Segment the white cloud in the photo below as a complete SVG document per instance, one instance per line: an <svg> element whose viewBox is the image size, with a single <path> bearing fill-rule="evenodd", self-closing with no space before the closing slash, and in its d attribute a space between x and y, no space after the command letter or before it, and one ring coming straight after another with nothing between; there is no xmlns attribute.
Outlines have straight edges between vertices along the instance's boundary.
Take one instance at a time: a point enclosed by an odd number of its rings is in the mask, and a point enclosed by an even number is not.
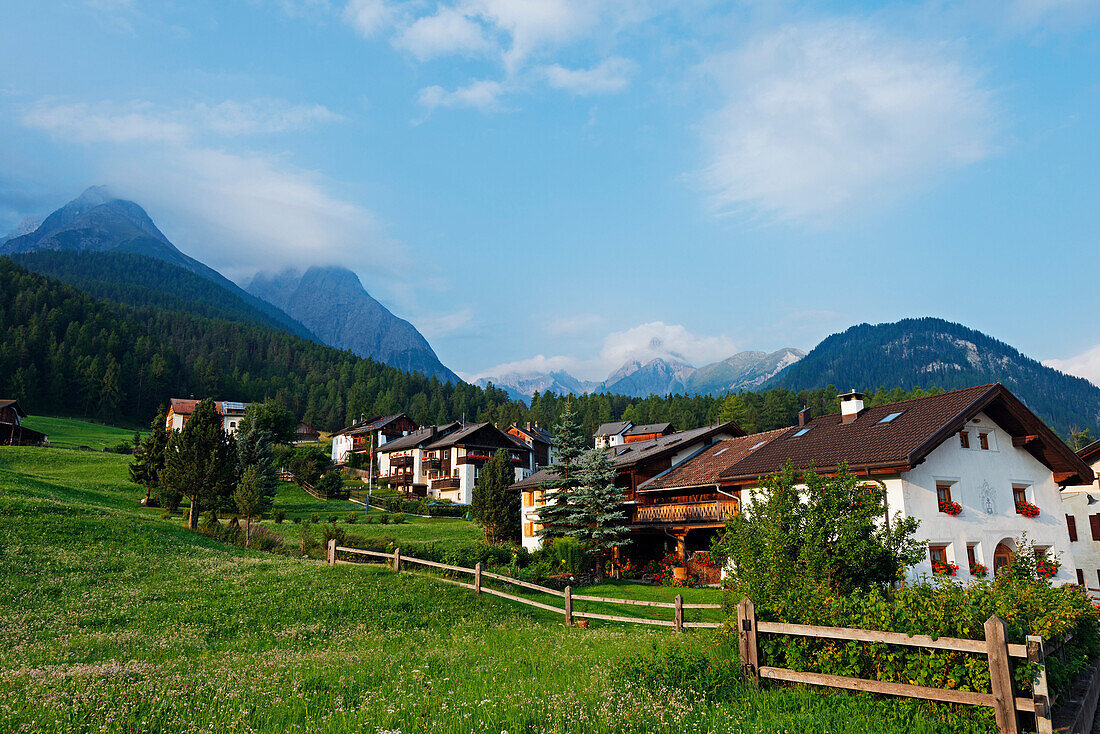
<svg viewBox="0 0 1100 734"><path fill-rule="evenodd" d="M625 363L634 360L644 363L656 358L684 361L696 366L720 360L730 356L738 351L736 342L725 336L708 337L693 334L681 325L666 324L659 321L643 324L605 336L597 354L586 359L561 355L547 356L541 354L527 359L501 364L476 374L473 378L498 377L508 374L524 375L563 370L580 379L602 380Z"/></svg>
<svg viewBox="0 0 1100 734"><path fill-rule="evenodd" d="M452 53L467 54L485 54L493 50L493 44L485 35L480 24L455 8L441 7L435 15L427 16L418 19L400 31L394 40L394 45L412 52L418 59L423 60Z"/></svg>
<svg viewBox="0 0 1100 734"><path fill-rule="evenodd" d="M1088 349L1083 353L1064 359L1050 359L1043 361L1044 365L1068 374L1084 378L1100 387L1100 345Z"/></svg>
<svg viewBox="0 0 1100 734"><path fill-rule="evenodd" d="M564 90L582 96L618 92L626 88L637 65L628 59L612 57L589 69L568 69L556 64L544 68L543 72L549 85L554 88Z"/></svg>
<svg viewBox="0 0 1100 734"><path fill-rule="evenodd" d="M545 324L544 328L547 334L553 336L574 336L591 331L595 327L604 322L604 318L596 313L568 318L558 317Z"/></svg>
<svg viewBox="0 0 1100 734"><path fill-rule="evenodd" d="M602 13L610 12L614 3L591 0L472 0L466 6L468 12L486 21L509 38L509 47L503 51L503 60L507 69L512 73L531 54L543 47L561 45L577 41L599 24Z"/></svg>
<svg viewBox="0 0 1100 734"><path fill-rule="evenodd" d="M474 313L472 308L467 306L449 313L419 317L416 319L417 327L425 337L431 339L451 335L461 330L472 322Z"/></svg>
<svg viewBox="0 0 1100 734"><path fill-rule="evenodd" d="M430 110L438 108L470 108L488 112L501 109L501 98L505 92L505 87L502 83L491 80L479 80L450 92L439 86L431 86L420 90L418 103Z"/></svg>
<svg viewBox="0 0 1100 734"><path fill-rule="evenodd" d="M343 16L345 21L350 25L363 37L369 38L389 27L396 17L396 12L387 0L349 0L344 9Z"/></svg>
<svg viewBox="0 0 1100 734"><path fill-rule="evenodd" d="M952 59L949 48L892 37L857 21L835 21L789 27L752 39L738 51L709 61L704 67L724 96L723 107L703 121L701 132L710 162L701 178L712 193L712 203L719 211L746 210L769 217L806 221L831 217L842 210L867 204L916 185L938 173L980 160L990 153L995 125L991 93L982 87L979 75Z"/></svg>
<svg viewBox="0 0 1100 734"><path fill-rule="evenodd" d="M188 107L168 108L145 102L113 104L60 103L48 100L38 102L23 112L23 125L47 132L58 138L80 142L141 143L181 144L205 133L226 136L289 132L340 119L339 115L320 105L293 105L278 100L261 99L243 102L228 100L215 104L198 103Z"/></svg>

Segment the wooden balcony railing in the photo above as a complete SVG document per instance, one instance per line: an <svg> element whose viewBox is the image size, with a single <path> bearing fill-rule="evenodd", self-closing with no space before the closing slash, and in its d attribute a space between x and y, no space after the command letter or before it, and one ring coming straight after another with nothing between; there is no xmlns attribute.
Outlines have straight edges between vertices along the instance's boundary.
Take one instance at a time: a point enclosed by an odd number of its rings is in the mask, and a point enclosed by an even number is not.
<svg viewBox="0 0 1100 734"><path fill-rule="evenodd" d="M407 467L413 465L413 457L409 455L399 456L391 457L390 461L390 465L394 467Z"/></svg>
<svg viewBox="0 0 1100 734"><path fill-rule="evenodd" d="M739 503L735 500L726 500L698 503L664 504L660 505L642 506L636 508L634 522L640 524L683 523L711 523L722 522L730 515L736 514L739 510Z"/></svg>
<svg viewBox="0 0 1100 734"><path fill-rule="evenodd" d="M431 480L431 489L439 491L449 491L458 490L460 487L460 479L457 477L448 477Z"/></svg>

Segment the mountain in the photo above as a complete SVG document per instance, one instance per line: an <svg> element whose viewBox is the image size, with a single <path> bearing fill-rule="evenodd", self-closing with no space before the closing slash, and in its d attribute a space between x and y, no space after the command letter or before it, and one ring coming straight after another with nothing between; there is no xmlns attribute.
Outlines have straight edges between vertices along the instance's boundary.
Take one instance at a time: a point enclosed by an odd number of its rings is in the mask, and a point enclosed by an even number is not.
<svg viewBox="0 0 1100 734"><path fill-rule="evenodd" d="M694 371L687 382L687 394L722 395L731 392L756 389L787 367L805 357L805 353L800 350L788 347L771 353L759 351L743 351L724 360L703 366Z"/></svg>
<svg viewBox="0 0 1100 734"><path fill-rule="evenodd" d="M833 385L842 390L855 389L869 392L880 387L909 389L936 387L954 389L1000 381L1059 433L1066 435L1073 428L1095 428L1100 420L1100 388L1081 378L1066 375L1022 354L1013 347L973 329L937 318L918 318L874 325L864 323L828 337L801 360L783 370L764 384L763 388L811 389Z"/></svg>
<svg viewBox="0 0 1100 734"><path fill-rule="evenodd" d="M41 225L42 220L36 217L31 216L27 216L11 231L0 237L0 245L10 240L23 235L28 234L36 230Z"/></svg>
<svg viewBox="0 0 1100 734"><path fill-rule="evenodd" d="M290 270L277 275L258 274L247 287L250 293L279 307L311 329L325 343L406 371L415 371L456 384L461 381L456 374L442 364L427 341L409 322L395 316L367 293L355 273L343 267L312 267L300 275Z"/></svg>
<svg viewBox="0 0 1100 734"><path fill-rule="evenodd" d="M485 387L490 384L507 392L512 399L528 402L535 392L542 393L551 392L561 395L571 394L578 395L592 392L601 384L596 382L580 380L563 371L553 371L548 373L528 373L512 372L489 378L481 378L475 381L478 386Z"/></svg>
<svg viewBox="0 0 1100 734"><path fill-rule="evenodd" d="M597 392L643 397L650 395L685 394L687 381L695 370L690 364L676 359L656 358L643 364L638 359L628 362L612 373L599 388Z"/></svg>
<svg viewBox="0 0 1100 734"><path fill-rule="evenodd" d="M136 203L114 197L106 187L92 186L79 196L51 214L33 231L12 238L0 245L0 254L13 256L40 251L73 251L99 253L126 253L139 255L172 264L201 277L227 291L255 311L263 315L266 322L305 338L316 339L309 330L277 308L247 293L216 271L179 251L157 227L145 211Z"/></svg>

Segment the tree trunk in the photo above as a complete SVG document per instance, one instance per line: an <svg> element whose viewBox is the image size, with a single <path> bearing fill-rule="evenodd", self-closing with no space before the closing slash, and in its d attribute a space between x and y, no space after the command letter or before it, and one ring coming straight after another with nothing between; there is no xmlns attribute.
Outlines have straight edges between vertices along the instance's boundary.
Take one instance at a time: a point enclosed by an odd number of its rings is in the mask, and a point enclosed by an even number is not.
<svg viewBox="0 0 1100 734"><path fill-rule="evenodd" d="M193 531L197 531L200 511L200 506L197 497L192 497L189 510L188 521L188 528Z"/></svg>

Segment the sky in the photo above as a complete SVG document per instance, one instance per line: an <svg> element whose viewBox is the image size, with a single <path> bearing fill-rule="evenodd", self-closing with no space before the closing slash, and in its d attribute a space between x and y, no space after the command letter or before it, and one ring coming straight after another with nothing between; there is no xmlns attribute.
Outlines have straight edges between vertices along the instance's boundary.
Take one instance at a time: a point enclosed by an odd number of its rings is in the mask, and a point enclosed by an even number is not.
<svg viewBox="0 0 1100 734"><path fill-rule="evenodd" d="M465 377L561 369L599 380L627 360L673 356L699 366L745 349L811 348L824 337L856 323L935 315L979 329L1051 365L1100 383L1100 270L1096 260L1100 207L1100 0L928 0L924 2L636 0L0 0L0 233L49 212L96 183L140 203L177 247L243 284L256 272L341 263L355 271L373 296L424 332L444 363Z"/></svg>

